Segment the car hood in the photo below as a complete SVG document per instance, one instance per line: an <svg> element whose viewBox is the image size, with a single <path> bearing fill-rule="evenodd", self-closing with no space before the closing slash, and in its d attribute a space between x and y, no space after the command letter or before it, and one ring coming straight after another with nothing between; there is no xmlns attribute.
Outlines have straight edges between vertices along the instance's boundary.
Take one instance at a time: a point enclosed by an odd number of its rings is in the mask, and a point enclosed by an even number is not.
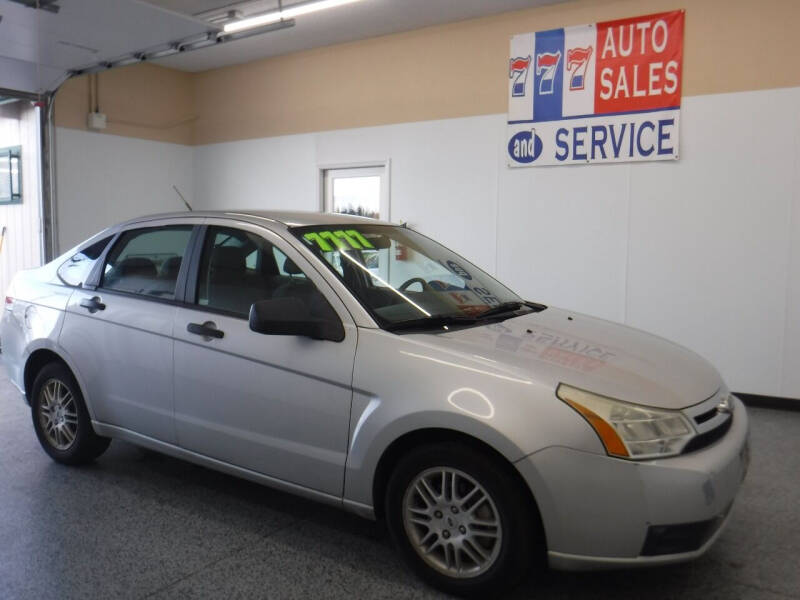
<svg viewBox="0 0 800 600"><path fill-rule="evenodd" d="M438 334L418 334L413 337L448 354L457 353L462 361L480 363L482 367L514 373L554 388L561 382L600 394L637 404L670 409L681 409L698 403L712 396L723 384L718 371L703 358L688 349L654 335L623 325L551 307L541 312L527 314L500 322Z"/></svg>

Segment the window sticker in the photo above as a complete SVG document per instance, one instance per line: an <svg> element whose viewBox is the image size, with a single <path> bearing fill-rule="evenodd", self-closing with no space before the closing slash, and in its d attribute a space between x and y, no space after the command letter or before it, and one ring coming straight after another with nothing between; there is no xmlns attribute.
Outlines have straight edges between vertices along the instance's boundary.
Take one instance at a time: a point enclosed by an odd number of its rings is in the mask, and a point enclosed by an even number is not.
<svg viewBox="0 0 800 600"><path fill-rule="evenodd" d="M458 308L465 314L471 316L477 316L486 310L486 302L468 289L467 290L447 292L450 297L454 300Z"/></svg>
<svg viewBox="0 0 800 600"><path fill-rule="evenodd" d="M303 237L310 243L315 243L322 251L327 252L334 251L334 249L344 250L353 249L358 250L375 248L361 233L356 230L350 230L329 230L305 233Z"/></svg>
<svg viewBox="0 0 800 600"><path fill-rule="evenodd" d="M450 271L464 281L464 287L477 296L485 305L492 306L500 304L500 300L489 290L481 286L479 281L473 279L472 275L462 266L458 263L452 260L440 263Z"/></svg>
<svg viewBox="0 0 800 600"><path fill-rule="evenodd" d="M446 266L455 274L461 278L466 281L473 279L467 270L462 267L453 260L446 261Z"/></svg>

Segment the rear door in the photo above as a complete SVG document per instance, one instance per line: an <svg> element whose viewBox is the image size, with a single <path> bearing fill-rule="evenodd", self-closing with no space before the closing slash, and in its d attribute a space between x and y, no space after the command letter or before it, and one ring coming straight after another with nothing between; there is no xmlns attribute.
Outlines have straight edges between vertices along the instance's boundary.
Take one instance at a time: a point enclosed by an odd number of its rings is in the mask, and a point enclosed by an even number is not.
<svg viewBox="0 0 800 600"><path fill-rule="evenodd" d="M173 349L172 328L177 306L176 297L181 297L186 267L185 260L196 221L177 224L173 221L155 222L128 227L120 232L93 273L96 289L78 288L69 300L60 340L84 378L95 420L165 442L175 443L173 412Z"/></svg>
<svg viewBox="0 0 800 600"><path fill-rule="evenodd" d="M214 226L210 222L198 251L196 285L187 285L187 303L175 312L175 418L178 441L182 447L262 474L336 496L342 495L352 392L351 388L357 329L343 304L309 262L274 232L242 223ZM345 338L339 342L317 340L297 336L265 335L249 330L248 312L254 301L285 296L313 307L331 307L344 324Z"/></svg>

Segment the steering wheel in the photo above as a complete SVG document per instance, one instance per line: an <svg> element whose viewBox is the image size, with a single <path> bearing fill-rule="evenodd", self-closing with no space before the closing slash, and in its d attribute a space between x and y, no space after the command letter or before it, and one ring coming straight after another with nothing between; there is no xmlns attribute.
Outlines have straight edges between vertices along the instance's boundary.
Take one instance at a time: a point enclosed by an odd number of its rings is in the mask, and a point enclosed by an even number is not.
<svg viewBox="0 0 800 600"><path fill-rule="evenodd" d="M398 289L404 292L407 288L415 283L420 283L422 287L422 291L433 291L433 289L427 281L420 277L413 277L404 282Z"/></svg>

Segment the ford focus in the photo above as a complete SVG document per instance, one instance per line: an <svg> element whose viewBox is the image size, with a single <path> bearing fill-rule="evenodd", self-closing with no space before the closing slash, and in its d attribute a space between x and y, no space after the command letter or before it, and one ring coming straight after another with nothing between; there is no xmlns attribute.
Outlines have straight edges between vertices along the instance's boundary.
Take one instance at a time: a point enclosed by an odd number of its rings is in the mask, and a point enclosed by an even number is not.
<svg viewBox="0 0 800 600"><path fill-rule="evenodd" d="M461 256L410 228L362 218L328 214L248 211L187 213L139 218L105 230L42 267L17 274L7 291L0 329L3 363L31 408L34 430L45 452L60 464L75 465L93 461L115 438L370 517L383 520L401 555L418 575L441 590L466 595L493 593L512 585L538 565L574 570L645 566L689 560L704 553L720 535L748 465L748 415L714 367L693 352L658 337L622 325L528 301Z"/></svg>

